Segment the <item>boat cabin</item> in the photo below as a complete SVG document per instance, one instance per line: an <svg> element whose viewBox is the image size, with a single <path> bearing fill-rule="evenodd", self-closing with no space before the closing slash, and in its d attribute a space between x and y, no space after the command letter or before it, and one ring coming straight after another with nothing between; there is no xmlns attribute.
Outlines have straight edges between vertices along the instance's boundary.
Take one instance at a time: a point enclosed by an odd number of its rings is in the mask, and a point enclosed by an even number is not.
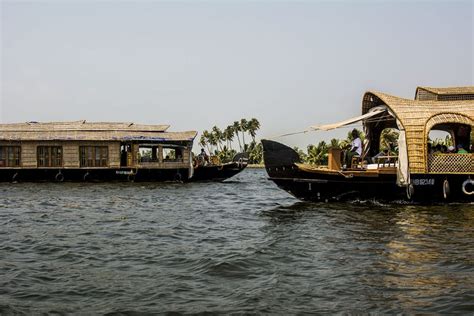
<svg viewBox="0 0 474 316"><path fill-rule="evenodd" d="M395 129L399 132L398 143L398 168L400 184L408 184L410 175L439 174L463 174L472 175L474 171L473 134L474 128L474 87L456 88L436 88L418 87L415 100L410 100L376 92L368 92L363 96L362 114L372 113L376 109L385 109L380 113L365 121L364 126L367 139L367 145L366 152L369 157L375 156L380 150L380 136L385 129ZM435 151L430 142L429 136L432 131L442 131L448 134L452 144L449 150ZM430 93L432 98L428 99L422 94Z"/></svg>
<svg viewBox="0 0 474 316"><path fill-rule="evenodd" d="M192 176L192 160L191 153L193 142L197 132L193 131L183 132L168 132L169 125L145 125L130 123L110 123L78 121L74 122L64 122L44 123L34 122L7 124L0 124L0 177L1 181L24 180L85 180L89 179L106 180L134 180L138 178L145 180L164 180L180 178L186 179Z"/></svg>

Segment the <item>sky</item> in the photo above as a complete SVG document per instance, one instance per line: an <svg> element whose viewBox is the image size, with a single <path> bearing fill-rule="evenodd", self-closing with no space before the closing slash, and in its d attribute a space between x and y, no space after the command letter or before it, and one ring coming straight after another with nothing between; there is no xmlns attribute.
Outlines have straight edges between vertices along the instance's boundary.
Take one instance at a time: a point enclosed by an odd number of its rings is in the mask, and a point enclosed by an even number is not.
<svg viewBox="0 0 474 316"><path fill-rule="evenodd" d="M312 125L336 122L360 114L364 91L374 90L412 99L417 86L465 86L474 84L474 1L144 1L0 1L0 122L85 120L90 121L121 121L152 124L171 124L171 131L195 130L200 132L215 125L223 128L241 118L257 118L262 124L257 138L269 138L300 147L335 137L344 138L348 129L283 137L278 136L287 133L302 131Z"/></svg>

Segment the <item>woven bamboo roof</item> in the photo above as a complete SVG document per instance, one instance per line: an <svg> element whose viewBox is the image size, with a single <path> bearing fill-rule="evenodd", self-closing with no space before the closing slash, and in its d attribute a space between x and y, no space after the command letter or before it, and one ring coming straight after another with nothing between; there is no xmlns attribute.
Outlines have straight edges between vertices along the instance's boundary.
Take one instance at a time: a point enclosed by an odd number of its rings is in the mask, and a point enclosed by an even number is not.
<svg viewBox="0 0 474 316"><path fill-rule="evenodd" d="M20 132L33 131L126 131L149 132L165 132L169 127L169 125L152 125L136 124L132 122L88 122L84 120L79 121L63 122L30 122L20 123L0 124L0 132L5 131L16 131Z"/></svg>
<svg viewBox="0 0 474 316"><path fill-rule="evenodd" d="M0 140L7 141L110 141L150 141L154 142L167 141L193 141L197 134L197 131L175 132L166 132L170 125L146 125L129 123L111 122L93 122L77 121L75 122L62 122L40 123L33 122L23 123L0 124Z"/></svg>
<svg viewBox="0 0 474 316"><path fill-rule="evenodd" d="M446 123L455 123L466 124L474 127L474 100L438 101L423 101L406 99L397 97L383 93L370 91L365 93L362 103L362 114L367 113L371 108L381 105L386 105L401 123L406 131L409 164L411 172L426 172L426 163L427 159L426 144L431 128L436 125Z"/></svg>
<svg viewBox="0 0 474 316"><path fill-rule="evenodd" d="M440 88L432 87L427 87L419 86L421 87L417 87L416 94L418 94L418 90L423 90L439 95L461 95L474 94L474 86L456 87L444 87Z"/></svg>

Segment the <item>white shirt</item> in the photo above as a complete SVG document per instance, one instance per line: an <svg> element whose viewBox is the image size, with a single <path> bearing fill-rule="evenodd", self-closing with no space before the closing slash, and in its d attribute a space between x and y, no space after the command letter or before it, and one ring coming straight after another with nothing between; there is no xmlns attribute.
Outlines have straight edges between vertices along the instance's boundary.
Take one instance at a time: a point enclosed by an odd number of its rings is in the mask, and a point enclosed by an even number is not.
<svg viewBox="0 0 474 316"><path fill-rule="evenodd" d="M351 151L355 148L356 148L356 151L359 156L362 154L362 143L360 138L358 137L352 141L351 146L352 146Z"/></svg>

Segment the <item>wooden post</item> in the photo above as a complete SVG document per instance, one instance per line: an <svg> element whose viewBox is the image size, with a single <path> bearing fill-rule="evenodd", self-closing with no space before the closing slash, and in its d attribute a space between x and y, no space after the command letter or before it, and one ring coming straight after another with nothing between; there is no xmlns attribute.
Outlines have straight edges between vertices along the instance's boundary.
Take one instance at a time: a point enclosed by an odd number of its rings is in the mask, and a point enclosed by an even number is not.
<svg viewBox="0 0 474 316"><path fill-rule="evenodd" d="M328 152L328 168L331 170L341 170L341 154L342 150L339 148L330 148Z"/></svg>

